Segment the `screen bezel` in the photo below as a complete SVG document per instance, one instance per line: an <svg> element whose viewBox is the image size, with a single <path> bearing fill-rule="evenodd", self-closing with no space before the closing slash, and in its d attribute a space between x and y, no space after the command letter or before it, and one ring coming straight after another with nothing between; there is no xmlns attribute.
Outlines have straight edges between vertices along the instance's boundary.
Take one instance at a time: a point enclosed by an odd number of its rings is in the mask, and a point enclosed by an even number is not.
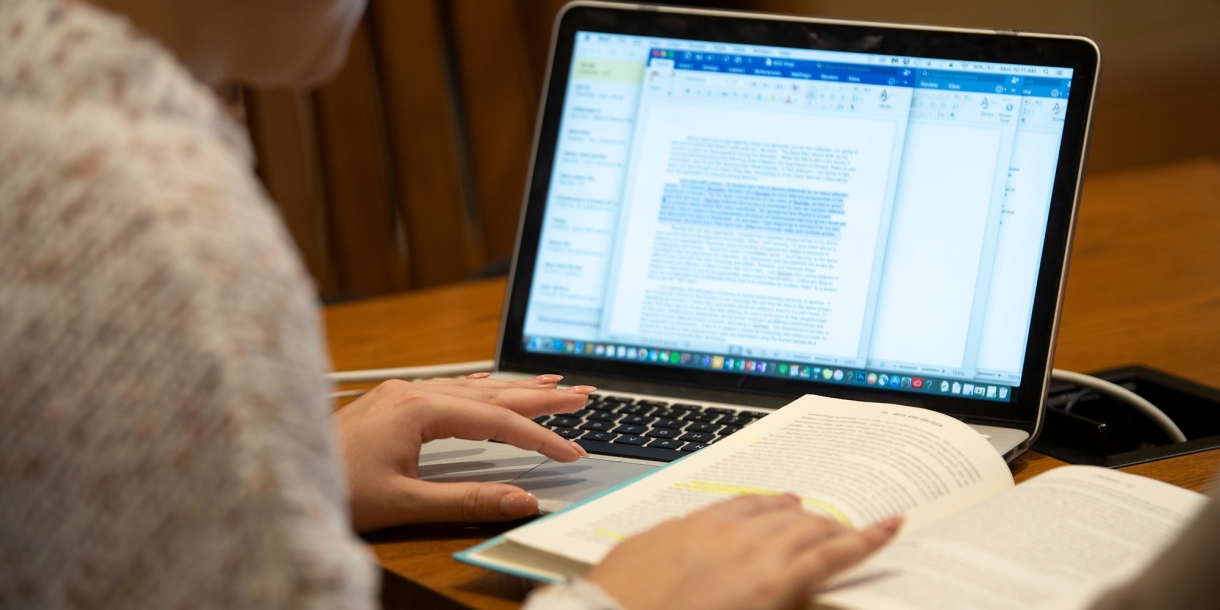
<svg viewBox="0 0 1220 610"><path fill-rule="evenodd" d="M568 5L557 20L531 164L497 352L499 370L530 372L563 372L571 380L593 380L628 392L673 388L698 393L706 400L748 394L773 398L754 404L781 403L807 393L854 399L924 407L975 422L1021 427L1034 435L1040 421L1065 280L1099 60L1098 48L1087 38L944 28L933 28L641 5L612 5L593 2ZM745 44L1069 68L1074 70L1037 281L1020 384L1008 403L933 394L893 391L766 376L525 351L522 340L524 324L575 41L577 31Z"/></svg>

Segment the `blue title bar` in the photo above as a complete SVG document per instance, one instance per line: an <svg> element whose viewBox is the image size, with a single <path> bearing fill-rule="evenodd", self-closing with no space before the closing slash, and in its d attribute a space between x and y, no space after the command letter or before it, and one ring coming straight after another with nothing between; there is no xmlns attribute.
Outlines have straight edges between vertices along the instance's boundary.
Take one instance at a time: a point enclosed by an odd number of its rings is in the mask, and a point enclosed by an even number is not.
<svg viewBox="0 0 1220 610"><path fill-rule="evenodd" d="M1027 77L1024 81L1022 91L1022 95L1034 97L1067 98L1070 93L1071 79L1036 77Z"/></svg>
<svg viewBox="0 0 1220 610"><path fill-rule="evenodd" d="M914 69L908 68L764 57L719 53L709 53L663 49L651 49L650 54L650 63L657 60L672 60L675 69L697 71L835 82L910 87L914 86Z"/></svg>
<svg viewBox="0 0 1220 610"><path fill-rule="evenodd" d="M1007 74L976 73L918 69L917 87L927 89L1003 94L1012 95L1022 95L1022 84L1025 77Z"/></svg>

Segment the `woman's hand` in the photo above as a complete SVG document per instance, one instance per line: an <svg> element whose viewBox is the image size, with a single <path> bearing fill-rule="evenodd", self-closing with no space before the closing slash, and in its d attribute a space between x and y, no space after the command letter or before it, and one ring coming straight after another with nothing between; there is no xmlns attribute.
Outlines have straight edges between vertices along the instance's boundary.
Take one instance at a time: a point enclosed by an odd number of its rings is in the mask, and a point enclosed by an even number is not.
<svg viewBox="0 0 1220 610"><path fill-rule="evenodd" d="M417 477L421 446L428 441L452 437L474 440L493 439L538 452L556 461L571 462L588 455L582 448L529 420L544 414L575 411L584 405L593 387L579 386L563 390L557 389L559 375L543 375L531 380L511 382L492 380L485 373L458 380L432 380L420 382L386 381L334 414L341 441L350 492L353 526L360 532L407 523L508 520L532 515L538 510L535 496L508 484L471 482L449 483L424 482Z"/></svg>
<svg viewBox="0 0 1220 610"><path fill-rule="evenodd" d="M667 522L622 543L585 576L630 610L697 608L703 610L799 608L831 576L855 564L890 540L901 526L901 518L892 518L859 532L846 529L836 521L812 515L802 509L798 498L791 495L771 496L743 496L712 506L680 520Z"/></svg>

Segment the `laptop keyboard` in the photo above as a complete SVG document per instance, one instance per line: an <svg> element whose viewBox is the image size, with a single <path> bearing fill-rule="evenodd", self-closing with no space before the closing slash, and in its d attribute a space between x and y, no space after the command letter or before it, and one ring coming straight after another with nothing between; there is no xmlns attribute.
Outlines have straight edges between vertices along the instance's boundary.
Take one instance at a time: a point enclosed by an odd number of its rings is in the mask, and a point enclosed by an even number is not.
<svg viewBox="0 0 1220 610"><path fill-rule="evenodd" d="M551 429L562 437L574 440L590 453L670 462L714 443L768 414L760 411L737 410L684 403L677 403L592 394L584 407L574 413L537 417L534 421Z"/></svg>

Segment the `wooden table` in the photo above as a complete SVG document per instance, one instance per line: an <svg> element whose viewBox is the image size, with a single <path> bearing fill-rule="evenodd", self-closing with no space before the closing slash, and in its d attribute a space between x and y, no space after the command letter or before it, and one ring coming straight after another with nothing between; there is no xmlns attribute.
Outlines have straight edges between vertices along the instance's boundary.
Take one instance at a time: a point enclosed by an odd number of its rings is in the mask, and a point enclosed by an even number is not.
<svg viewBox="0 0 1220 610"><path fill-rule="evenodd" d="M1090 178L1085 184L1055 367L1087 372L1138 362L1213 386L1220 386L1220 160L1201 160ZM492 358L505 287L500 279L453 286L326 308L325 316L335 370L397 367ZM479 608L516 608L529 588L525 581L452 561L450 556L516 524L492 526L440 526L395 528L369 537L370 545L387 572L404 578L415 606L452 602ZM1220 463L1220 449L1122 469L1196 490L1204 490ZM1064 463L1043 455L1029 452L1011 464L1017 482Z"/></svg>

